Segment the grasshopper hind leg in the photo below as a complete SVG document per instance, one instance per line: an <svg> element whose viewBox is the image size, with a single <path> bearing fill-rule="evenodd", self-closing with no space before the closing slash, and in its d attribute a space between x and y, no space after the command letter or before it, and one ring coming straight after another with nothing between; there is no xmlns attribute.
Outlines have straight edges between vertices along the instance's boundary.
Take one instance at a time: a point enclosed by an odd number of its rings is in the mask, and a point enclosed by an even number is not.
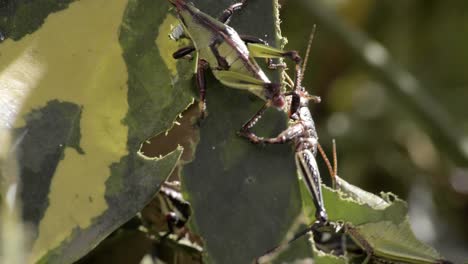
<svg viewBox="0 0 468 264"><path fill-rule="evenodd" d="M240 37L244 42L248 44L249 43L262 44L266 46L269 46L268 42L260 38L254 36L248 35L240 35ZM271 58L267 58L267 65L269 69L274 69L272 70L280 69L284 69L288 66L283 62L284 63L274 63L273 59Z"/></svg>
<svg viewBox="0 0 468 264"><path fill-rule="evenodd" d="M300 87L300 83L302 80L303 75L302 70L302 59L297 51L293 50L285 51L277 48L271 47L262 43L250 43L246 42L248 43L248 48L252 56L258 58L265 58L269 59L276 58L287 58L291 60L295 65L295 80L294 87ZM269 67L275 69L283 66L281 64L275 65L269 62Z"/></svg>
<svg viewBox="0 0 468 264"><path fill-rule="evenodd" d="M224 10L220 17L217 19L221 22L225 24L227 24L229 23L232 16L235 12L240 10L247 4L247 0L241 0L243 1L233 4Z"/></svg>

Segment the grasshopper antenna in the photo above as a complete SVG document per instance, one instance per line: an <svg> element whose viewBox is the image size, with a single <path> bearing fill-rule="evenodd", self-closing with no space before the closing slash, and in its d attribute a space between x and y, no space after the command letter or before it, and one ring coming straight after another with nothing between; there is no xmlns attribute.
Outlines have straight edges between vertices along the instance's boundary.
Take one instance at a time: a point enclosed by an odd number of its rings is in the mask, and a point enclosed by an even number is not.
<svg viewBox="0 0 468 264"><path fill-rule="evenodd" d="M334 179L337 175L338 161L337 156L336 143L335 139L332 140L333 150L333 158L334 166L334 170L333 172L335 173L333 175ZM334 183L336 183L336 179L334 181Z"/></svg>
<svg viewBox="0 0 468 264"><path fill-rule="evenodd" d="M308 43L305 57L304 58L304 59L301 71L301 76L299 76L300 83L301 82L302 82L309 57L310 52L312 43L315 35L316 29L316 24L314 24L312 30L310 34Z"/></svg>

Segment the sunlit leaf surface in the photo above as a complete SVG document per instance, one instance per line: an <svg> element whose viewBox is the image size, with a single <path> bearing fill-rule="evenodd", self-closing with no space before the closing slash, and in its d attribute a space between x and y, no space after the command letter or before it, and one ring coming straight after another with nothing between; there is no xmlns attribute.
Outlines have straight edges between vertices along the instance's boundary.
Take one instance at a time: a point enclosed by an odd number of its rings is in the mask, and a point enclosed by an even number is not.
<svg viewBox="0 0 468 264"><path fill-rule="evenodd" d="M148 1L130 1L120 0L109 4L104 1L80 1L72 3L32 25L29 20L19 20L30 34L15 34L14 40L8 39L0 44L0 85L2 92L2 125L13 128L14 133L22 139L16 150L20 166L20 176L23 186L20 195L23 202L23 219L32 225L32 261L41 260L48 263L60 263L74 261L91 249L111 232L138 212L157 192L159 184L171 173L183 150L176 145L160 159L147 159L138 154L141 142L155 134L163 133L170 128L177 115L192 102L191 93L184 78L175 74L176 62L167 59L171 55L161 51L170 27L170 23L162 22L176 20L167 14L167 5ZM18 3L13 17L21 17L21 12L30 7L27 3ZM41 6L41 12L49 12L49 6Z"/></svg>

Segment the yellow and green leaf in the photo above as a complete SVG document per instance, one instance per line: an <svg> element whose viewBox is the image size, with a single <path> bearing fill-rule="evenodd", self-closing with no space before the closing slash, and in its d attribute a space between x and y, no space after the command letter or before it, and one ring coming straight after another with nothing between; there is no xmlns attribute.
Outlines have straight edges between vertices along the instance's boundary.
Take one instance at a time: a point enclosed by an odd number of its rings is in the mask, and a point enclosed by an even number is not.
<svg viewBox="0 0 468 264"><path fill-rule="evenodd" d="M85 254L115 229L132 217L155 195L161 182L172 172L182 152L182 148L176 147L161 158L149 159L138 154L141 143L151 136L171 129L174 118L193 101L188 78L175 74L176 62L168 59L170 55L161 43L165 43L171 23L175 18L167 12L168 6L165 2L120 0L112 2L84 0L58 6L44 5L36 6L18 1L8 17L9 29L6 35L11 37L0 44L0 88L2 92L2 110L2 120L20 140L16 150L20 168L22 211L24 220L31 225L32 253L29 261L51 263L72 262ZM23 17L30 13L33 18L28 20Z"/></svg>

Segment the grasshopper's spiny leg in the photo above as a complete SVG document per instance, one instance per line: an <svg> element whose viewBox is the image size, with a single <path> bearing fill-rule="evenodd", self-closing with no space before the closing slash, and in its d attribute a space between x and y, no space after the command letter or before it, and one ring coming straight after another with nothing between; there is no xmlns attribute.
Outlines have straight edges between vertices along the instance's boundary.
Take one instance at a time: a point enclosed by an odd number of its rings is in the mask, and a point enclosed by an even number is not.
<svg viewBox="0 0 468 264"><path fill-rule="evenodd" d="M242 134L241 135L245 137L250 141L255 144L261 144L259 143L270 144L283 144L290 140L285 137L280 135L280 136L273 138L267 138L259 137L255 134L254 133L249 131L246 131Z"/></svg>
<svg viewBox="0 0 468 264"><path fill-rule="evenodd" d="M292 140L297 137L301 134L303 133L303 128L301 124L297 124L287 128L276 137L271 138L267 138L259 137L248 129L243 129L239 134L244 137L248 139L253 143L256 144L264 143L265 144L283 144ZM252 118L257 120L260 118L256 115ZM251 127L254 125L250 126Z"/></svg>
<svg viewBox="0 0 468 264"><path fill-rule="evenodd" d="M266 110L269 106L269 103L265 103L248 121L244 124L238 134L242 136L246 136L249 134L251 134L250 130L261 118Z"/></svg>
<svg viewBox="0 0 468 264"><path fill-rule="evenodd" d="M290 58L296 64L295 69L296 67L295 72L296 76L295 77L295 87L300 87L303 76L302 69L302 59L299 55L297 51L293 50L289 51L287 51L283 53L283 56L286 57Z"/></svg>
<svg viewBox="0 0 468 264"><path fill-rule="evenodd" d="M172 55L174 59L179 59L195 51L195 47L191 45L192 46L189 46L183 47L179 49L175 52L174 51L173 55Z"/></svg>
<svg viewBox="0 0 468 264"><path fill-rule="evenodd" d="M332 140L333 148L333 153L334 169L334 176L338 175L337 174L338 167L337 152L336 147L336 143L335 139Z"/></svg>
<svg viewBox="0 0 468 264"><path fill-rule="evenodd" d="M240 10L246 5L247 1L248 0L241 0L243 1L233 4L224 10L220 17L217 19L221 22L225 24L228 24L230 21L230 19L234 13L235 12Z"/></svg>
<svg viewBox="0 0 468 264"><path fill-rule="evenodd" d="M206 110L206 87L205 72L208 67L208 62L202 59L198 59L198 64L196 76L196 80L197 86L199 90L199 94L200 100L199 105L201 113L200 119L204 119L205 118Z"/></svg>
<svg viewBox="0 0 468 264"><path fill-rule="evenodd" d="M275 63L274 64L273 59L269 58L268 60L267 58L267 65L268 63L267 67L272 70L281 69L285 69L287 66L287 64L283 62L281 63Z"/></svg>
<svg viewBox="0 0 468 264"><path fill-rule="evenodd" d="M258 137L257 135L250 131L250 130L260 119L263 115L265 111L269 106L269 103L265 103L259 111L246 122L238 133L238 135L239 135L246 138L251 142L255 144L263 143L274 144L280 144L292 139L293 138L286 138L286 137L288 133L287 133L292 127L289 128L282 132L281 134L274 138L268 138Z"/></svg>
<svg viewBox="0 0 468 264"><path fill-rule="evenodd" d="M332 180L332 185L334 190L335 189L336 183L335 183L336 181L334 173L334 167L332 167L332 166L329 159L328 158L320 143L319 144L318 142L317 147L328 169L330 176Z"/></svg>

